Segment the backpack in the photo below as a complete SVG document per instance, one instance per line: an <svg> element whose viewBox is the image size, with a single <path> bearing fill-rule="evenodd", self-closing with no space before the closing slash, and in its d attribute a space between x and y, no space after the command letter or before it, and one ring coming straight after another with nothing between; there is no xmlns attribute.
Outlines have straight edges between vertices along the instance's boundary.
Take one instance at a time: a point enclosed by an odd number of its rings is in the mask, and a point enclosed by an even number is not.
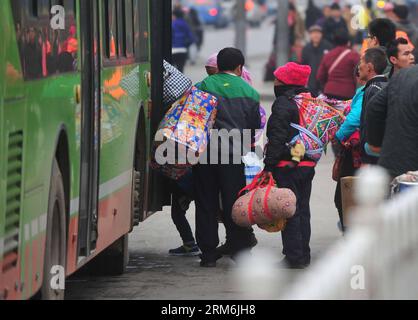
<svg viewBox="0 0 418 320"><path fill-rule="evenodd" d="M328 143L334 139L337 132L345 120L345 111L349 105L349 102L344 102L338 103L334 100L327 100L336 104L332 105L326 102L326 97L320 96L316 98L312 97L310 93L301 93L294 97L294 100L298 106L300 122L299 124L291 123L291 126L299 131L299 134L293 138L289 145L291 147L300 142L305 146L306 151L305 156L314 161L317 162L321 159L322 153L326 151Z"/></svg>

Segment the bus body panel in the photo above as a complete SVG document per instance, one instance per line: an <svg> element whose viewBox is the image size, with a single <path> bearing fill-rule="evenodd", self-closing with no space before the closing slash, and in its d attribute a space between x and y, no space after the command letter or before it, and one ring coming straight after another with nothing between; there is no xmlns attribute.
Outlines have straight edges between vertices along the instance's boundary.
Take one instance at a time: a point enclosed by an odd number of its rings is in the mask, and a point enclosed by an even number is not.
<svg viewBox="0 0 418 320"><path fill-rule="evenodd" d="M80 178L81 106L76 100L76 89L81 83L81 61L77 60L77 71L49 76L34 80L24 79L23 70L14 17L9 0L0 3L0 31L3 36L0 48L0 299L28 299L38 291L42 283L46 236L46 227L52 163L55 156L58 140L61 134L66 135L68 142L69 164L69 193L67 253L67 275L72 274L131 229L132 180L135 144L139 115L142 108L145 120L147 164L150 158L151 136L152 132L149 105L151 92L146 80L147 73L151 70L150 61L135 62L129 65L115 66L101 66L101 110L98 224L97 248L87 257L79 260L78 251L78 225L80 196ZM22 172L19 210L17 259L12 268L5 269L4 243L7 235L5 230L8 191L8 167L9 139L15 139L16 132L22 136ZM103 2L100 1L100 26L103 26ZM77 13L75 20L78 36L80 33L79 17ZM148 164L146 170L146 177L151 173ZM80 59L82 50L79 46L77 55ZM29 3L25 0L19 0L24 6ZM80 0L76 0L78 9ZM99 42L103 46L103 38Z"/></svg>

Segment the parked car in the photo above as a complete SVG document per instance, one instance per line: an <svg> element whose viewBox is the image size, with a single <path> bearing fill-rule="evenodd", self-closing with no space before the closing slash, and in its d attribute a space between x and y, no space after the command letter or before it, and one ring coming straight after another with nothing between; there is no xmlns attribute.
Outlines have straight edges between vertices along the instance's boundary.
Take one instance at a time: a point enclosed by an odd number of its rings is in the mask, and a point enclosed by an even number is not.
<svg viewBox="0 0 418 320"><path fill-rule="evenodd" d="M247 20L250 25L251 26L255 27L259 27L264 19L267 17L267 6L260 0L257 1L253 0L247 0L245 6L247 14Z"/></svg>
<svg viewBox="0 0 418 320"><path fill-rule="evenodd" d="M208 25L212 25L218 28L222 28L227 27L228 23L229 23L228 19L224 14L222 5L220 0L185 0L185 6L191 8L195 8L199 14L201 20L204 24Z"/></svg>
<svg viewBox="0 0 418 320"><path fill-rule="evenodd" d="M251 27L252 26L257 27L261 25L262 21L266 18L267 14L267 6L263 0L246 0L245 7L247 20ZM235 20L236 0L222 0L222 6L224 13L228 20L232 22Z"/></svg>

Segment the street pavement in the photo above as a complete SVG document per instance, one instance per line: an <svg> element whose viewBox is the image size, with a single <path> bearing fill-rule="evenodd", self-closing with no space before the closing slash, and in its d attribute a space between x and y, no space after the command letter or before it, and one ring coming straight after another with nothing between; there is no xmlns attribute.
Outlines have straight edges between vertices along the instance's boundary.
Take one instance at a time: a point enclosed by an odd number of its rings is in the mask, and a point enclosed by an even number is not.
<svg viewBox="0 0 418 320"><path fill-rule="evenodd" d="M255 227L258 245L252 252L259 265L250 264L246 265L250 270L237 282L237 276L240 270L234 262L228 258L221 258L216 269L201 268L197 257L191 258L171 257L167 254L169 249L179 246L181 242L170 215L170 208L166 207L163 212L158 212L134 230L130 237L130 262L126 274L118 277L94 277L75 275L67 281L66 299L90 299L191 300L202 299L213 300L253 298L266 298L262 293L259 297L254 295L257 284L249 280L257 280L258 271L263 269L266 283L272 284L267 297L273 299L278 299L303 271L281 269L278 264L283 257L280 234L271 234ZM331 179L333 156L331 152L323 157L316 170L311 200L312 222L312 264L316 261L337 241L343 237L337 228L338 215L333 203L335 184ZM254 86L262 93L263 103L270 115L273 99L273 88L271 83L267 84L262 83L263 67L271 50L273 28L271 24L266 23L259 29L248 30L248 65L254 79ZM195 82L202 80L205 74L203 65L207 57L223 47L233 45L233 30L210 30L206 32L206 41L199 58L194 66L188 65L185 72ZM194 204L188 212L188 217L194 231ZM220 225L219 230L221 242L225 239L224 227ZM246 281L250 288L236 285ZM261 278L258 289L264 283Z"/></svg>

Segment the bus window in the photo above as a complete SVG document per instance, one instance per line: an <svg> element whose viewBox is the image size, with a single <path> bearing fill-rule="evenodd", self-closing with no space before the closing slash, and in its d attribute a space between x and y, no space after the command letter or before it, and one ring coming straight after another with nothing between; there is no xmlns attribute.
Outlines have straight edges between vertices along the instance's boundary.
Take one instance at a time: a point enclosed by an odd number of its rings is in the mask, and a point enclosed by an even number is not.
<svg viewBox="0 0 418 320"><path fill-rule="evenodd" d="M115 0L105 0L105 27L106 33L105 37L106 41L106 57L109 59L113 59L117 58L118 54L118 38L117 23L116 19L117 15L116 2Z"/></svg>
<svg viewBox="0 0 418 320"><path fill-rule="evenodd" d="M134 41L135 55L138 61L144 62L149 60L149 27L148 29L149 19L148 21L149 11L148 0L134 0L134 26L135 34Z"/></svg>
<svg viewBox="0 0 418 320"><path fill-rule="evenodd" d="M31 0L28 2L11 0L13 11L18 46L20 55L23 74L26 80L40 79L62 73L73 72L77 70L77 60L78 48L77 29L75 23L75 0ZM65 23L65 30L56 30L52 29L50 23L52 16L50 12L53 5L63 5L66 10ZM21 6L26 5L26 8Z"/></svg>
<svg viewBox="0 0 418 320"><path fill-rule="evenodd" d="M123 11L125 19L124 18L125 23L124 27L125 27L124 31L125 35L125 54L127 58L131 58L134 56L133 45L133 14L132 16L133 9L133 5L132 0L128 0L122 2L124 9Z"/></svg>

